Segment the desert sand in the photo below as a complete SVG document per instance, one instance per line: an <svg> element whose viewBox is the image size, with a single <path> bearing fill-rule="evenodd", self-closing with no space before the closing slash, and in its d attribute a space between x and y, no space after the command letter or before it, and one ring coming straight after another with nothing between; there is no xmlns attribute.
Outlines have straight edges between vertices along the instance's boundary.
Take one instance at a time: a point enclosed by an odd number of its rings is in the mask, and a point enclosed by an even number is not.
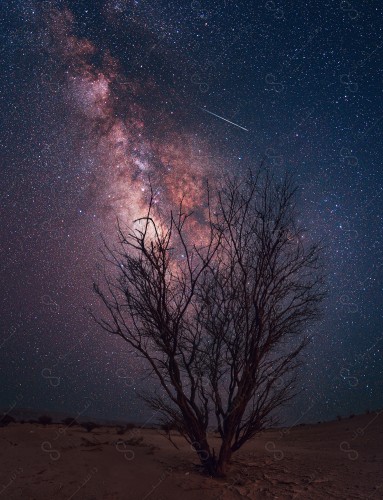
<svg viewBox="0 0 383 500"><path fill-rule="evenodd" d="M177 450L158 430L134 428L119 436L114 428L102 427L89 432L80 427L66 427L56 424L47 425L14 423L0 429L1 450L0 499L46 500L59 499L109 500L226 499L378 499L383 497L383 411L326 423L265 431L246 444L233 458L230 474L224 479L211 479L200 472L196 455L189 445L174 433L173 440L181 449Z"/></svg>

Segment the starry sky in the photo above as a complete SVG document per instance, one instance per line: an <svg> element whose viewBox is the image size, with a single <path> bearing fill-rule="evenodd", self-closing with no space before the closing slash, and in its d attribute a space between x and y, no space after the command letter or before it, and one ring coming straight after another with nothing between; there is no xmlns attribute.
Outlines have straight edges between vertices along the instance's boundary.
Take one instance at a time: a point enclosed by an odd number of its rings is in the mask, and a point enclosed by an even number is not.
<svg viewBox="0 0 383 500"><path fill-rule="evenodd" d="M155 203L165 209L175 204L183 192L187 209L194 210L202 203L204 181L214 182L224 172L241 173L264 162L275 172L292 171L299 187L298 203L301 220L313 238L325 241L329 293L320 322L307 328L311 341L301 373L301 394L282 415L289 424L316 421L383 407L383 303L383 140L383 19L381 2L356 0L295 2L232 0L208 1L154 0L52 1L10 0L1 4L0 95L1 120L0 235L0 364L1 368L0 407L6 410L14 407L40 409L78 415L144 421L151 416L135 394L147 383L141 366L125 342L102 334L83 309L99 306L91 290L100 256L101 237L114 241L116 216L127 222L142 214L148 199L148 178L153 182Z"/></svg>

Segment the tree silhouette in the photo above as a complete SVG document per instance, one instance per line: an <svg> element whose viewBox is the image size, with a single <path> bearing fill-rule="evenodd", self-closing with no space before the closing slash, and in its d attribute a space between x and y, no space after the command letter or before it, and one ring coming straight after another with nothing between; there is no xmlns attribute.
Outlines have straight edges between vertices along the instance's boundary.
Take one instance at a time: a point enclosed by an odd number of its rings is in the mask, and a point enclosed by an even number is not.
<svg viewBox="0 0 383 500"><path fill-rule="evenodd" d="M106 308L105 315L92 316L106 332L121 336L147 363L148 368L159 382L157 391L143 395L144 400L157 412L162 423L170 425L181 433L196 451L203 466L211 475L224 476L233 453L258 432L277 421L276 410L296 394L297 368L301 362L301 353L307 342L304 332L307 322L317 319L324 294L324 280L321 262L321 246L308 241L307 235L297 222L294 185L289 174L279 181L265 169L243 178L227 178L221 188L212 193L207 185L206 205L200 209L205 221L196 226L196 216L183 213L182 201L176 214L172 211L166 219L151 198L146 216L136 221L131 229L123 230L118 223L119 245L111 248L108 244L102 252L107 264L115 267L113 273L104 268L101 283L94 283L94 289ZM222 439L217 454L209 443L208 428L213 423Z"/></svg>

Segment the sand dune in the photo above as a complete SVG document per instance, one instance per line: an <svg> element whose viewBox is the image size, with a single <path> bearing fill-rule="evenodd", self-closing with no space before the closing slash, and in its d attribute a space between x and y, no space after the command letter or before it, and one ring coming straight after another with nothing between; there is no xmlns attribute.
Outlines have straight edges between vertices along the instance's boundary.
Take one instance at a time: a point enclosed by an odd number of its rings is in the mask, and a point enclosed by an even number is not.
<svg viewBox="0 0 383 500"><path fill-rule="evenodd" d="M383 497L383 412L373 412L366 415L329 423L266 431L245 445L234 457L230 473L226 479L212 479L201 474L194 451L176 434L173 438L179 447L179 452L156 430L140 429L129 430L123 435L117 435L115 428L100 428L88 433L80 427L66 428L58 425L12 424L0 429L1 450L0 499L66 499L102 500L233 499L239 498L256 499L378 499Z"/></svg>

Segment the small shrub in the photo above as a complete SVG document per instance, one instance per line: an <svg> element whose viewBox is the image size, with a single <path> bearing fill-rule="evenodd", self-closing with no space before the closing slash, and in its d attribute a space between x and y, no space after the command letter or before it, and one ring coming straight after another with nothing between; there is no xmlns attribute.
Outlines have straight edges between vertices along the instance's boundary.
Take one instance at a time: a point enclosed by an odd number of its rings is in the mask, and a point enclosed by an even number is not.
<svg viewBox="0 0 383 500"><path fill-rule="evenodd" d="M142 443L144 439L142 436L137 436L139 437L133 437L129 439L124 441L124 443L130 446L138 446L142 445Z"/></svg>
<svg viewBox="0 0 383 500"><path fill-rule="evenodd" d="M71 417L68 417L62 420L62 424L63 424L68 427L76 426L80 425L79 424L75 419Z"/></svg>
<svg viewBox="0 0 383 500"><path fill-rule="evenodd" d="M15 418L8 414L4 414L0 419L0 427L5 427L11 423L15 423L16 422Z"/></svg>
<svg viewBox="0 0 383 500"><path fill-rule="evenodd" d="M177 430L177 427L175 423L173 422L164 422L160 427L164 432L169 433L173 430Z"/></svg>
<svg viewBox="0 0 383 500"><path fill-rule="evenodd" d="M85 422L80 424L82 425L81 426L87 430L87 432L91 432L94 429L98 427L99 427L96 423L92 422Z"/></svg>
<svg viewBox="0 0 383 500"><path fill-rule="evenodd" d="M138 436L140 437L133 438L128 441L128 444L130 441L132 445L140 445L143 441L144 440L143 436Z"/></svg>
<svg viewBox="0 0 383 500"><path fill-rule="evenodd" d="M343 418L339 415L336 417L338 421L341 421L342 419Z"/></svg>
<svg viewBox="0 0 383 500"><path fill-rule="evenodd" d="M355 416L356 415L352 414L348 417L351 419L355 417Z"/></svg>
<svg viewBox="0 0 383 500"><path fill-rule="evenodd" d="M135 424L131 423L128 423L124 425L120 425L116 427L116 431L118 435L122 435L129 431L133 429L135 429Z"/></svg>
<svg viewBox="0 0 383 500"><path fill-rule="evenodd" d="M52 417L51 417L47 415L41 415L38 419L38 423L44 425L44 426L48 425L52 423Z"/></svg>

